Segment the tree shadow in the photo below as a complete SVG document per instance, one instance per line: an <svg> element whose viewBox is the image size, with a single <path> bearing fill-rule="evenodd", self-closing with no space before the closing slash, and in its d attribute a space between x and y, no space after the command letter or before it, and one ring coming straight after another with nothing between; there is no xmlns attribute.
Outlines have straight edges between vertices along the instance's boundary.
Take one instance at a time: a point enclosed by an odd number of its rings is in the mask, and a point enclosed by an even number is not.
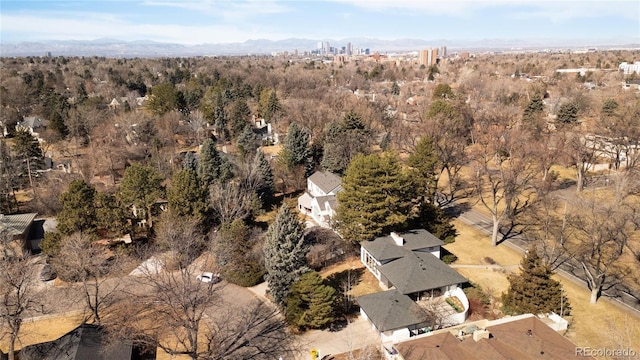
<svg viewBox="0 0 640 360"><path fill-rule="evenodd" d="M470 210L471 210L471 205L467 203L453 203L443 208L446 214L452 217L458 217L462 214Z"/></svg>
<svg viewBox="0 0 640 360"><path fill-rule="evenodd" d="M357 286L362 280L365 269L363 268L358 268L354 269L348 269L332 274L326 278L326 283L336 290L338 299L335 310L336 312L336 319L335 323L330 329L335 331L339 330L340 325L346 326L348 318L355 316L359 311L359 307L354 302L353 295L350 294L351 290Z"/></svg>

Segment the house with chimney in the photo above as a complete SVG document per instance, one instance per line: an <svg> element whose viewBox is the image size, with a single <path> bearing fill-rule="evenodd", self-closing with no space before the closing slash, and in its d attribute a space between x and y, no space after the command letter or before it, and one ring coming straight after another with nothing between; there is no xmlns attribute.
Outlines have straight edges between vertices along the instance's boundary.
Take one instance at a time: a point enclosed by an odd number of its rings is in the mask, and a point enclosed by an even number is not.
<svg viewBox="0 0 640 360"><path fill-rule="evenodd" d="M337 196L338 192L342 191L341 182L341 178L336 174L326 171L317 171L307 179L307 188L304 194L298 198L298 210L304 214L309 216L320 226L326 228L331 228L331 218L336 215L337 201Z"/></svg>
<svg viewBox="0 0 640 360"><path fill-rule="evenodd" d="M379 334L383 343L394 343L438 329L463 323L466 319L470 303L461 288L468 280L440 260L442 241L424 229L416 229L401 233L394 233L361 243L361 262L376 278L384 291L358 297L357 301L361 309L361 315L368 320Z"/></svg>

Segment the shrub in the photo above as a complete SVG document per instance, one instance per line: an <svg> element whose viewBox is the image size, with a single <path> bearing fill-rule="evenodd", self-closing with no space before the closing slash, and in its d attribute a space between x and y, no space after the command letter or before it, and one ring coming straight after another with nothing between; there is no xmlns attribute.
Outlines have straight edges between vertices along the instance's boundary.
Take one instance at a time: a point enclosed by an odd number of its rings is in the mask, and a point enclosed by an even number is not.
<svg viewBox="0 0 640 360"><path fill-rule="evenodd" d="M459 258L455 255L450 253L450 254L443 255L442 260L445 264L451 264L457 260Z"/></svg>
<svg viewBox="0 0 640 360"><path fill-rule="evenodd" d="M487 263L491 265L492 265L496 264L495 260L490 257L486 257L485 256L484 261Z"/></svg>

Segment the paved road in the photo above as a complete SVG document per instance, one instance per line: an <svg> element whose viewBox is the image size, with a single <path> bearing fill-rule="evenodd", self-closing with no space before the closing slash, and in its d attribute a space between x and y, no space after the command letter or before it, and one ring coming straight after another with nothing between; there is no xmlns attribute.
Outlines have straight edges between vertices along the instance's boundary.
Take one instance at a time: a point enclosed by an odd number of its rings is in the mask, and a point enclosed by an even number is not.
<svg viewBox="0 0 640 360"><path fill-rule="evenodd" d="M602 293L602 298L607 300L627 311L637 316L640 316L640 294L632 291L622 284L620 284ZM491 235L492 229L492 221L490 217L478 211L471 208L463 208L458 212L454 211L459 219L464 222L479 229L487 234ZM581 286L585 287L585 281L580 278L579 266L573 265L568 263L555 270L559 275ZM521 253L525 253L526 249L530 246L530 242L522 236L518 235L507 239L503 243ZM564 190L557 196L570 196L570 193L575 193L575 187ZM451 209L457 204L454 204L445 208Z"/></svg>

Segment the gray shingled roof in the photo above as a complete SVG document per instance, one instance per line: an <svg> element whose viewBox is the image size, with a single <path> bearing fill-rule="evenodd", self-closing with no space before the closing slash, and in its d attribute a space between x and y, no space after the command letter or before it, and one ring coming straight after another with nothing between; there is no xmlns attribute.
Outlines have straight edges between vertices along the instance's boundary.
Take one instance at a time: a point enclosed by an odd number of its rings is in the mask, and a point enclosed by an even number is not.
<svg viewBox="0 0 640 360"><path fill-rule="evenodd" d="M20 235L24 233L28 227L33 221L37 215L37 213L24 213L26 214L4 215L0 215L0 233L7 233L13 236Z"/></svg>
<svg viewBox="0 0 640 360"><path fill-rule="evenodd" d="M102 331L98 326L89 324L83 324L56 340L25 347L20 354L21 359L56 360L128 360L132 359L132 345L120 342L111 344L105 343L105 337Z"/></svg>
<svg viewBox="0 0 640 360"><path fill-rule="evenodd" d="M18 124L20 126L25 127L29 127L33 129L36 129L43 125L43 120L37 117L25 117L23 121Z"/></svg>
<svg viewBox="0 0 640 360"><path fill-rule="evenodd" d="M382 261L399 258L414 250L437 246L442 246L444 243L439 239L424 229L417 229L398 234L405 240L403 246L398 246L390 235L376 238L374 241L364 241L360 243L370 254L378 260Z"/></svg>
<svg viewBox="0 0 640 360"><path fill-rule="evenodd" d="M362 310L367 314L370 322L374 324L377 330L381 332L407 327L413 325L425 323L429 322L429 315L406 295L401 294L396 290L389 290L362 296L357 298L357 301Z"/></svg>
<svg viewBox="0 0 640 360"><path fill-rule="evenodd" d="M409 252L403 257L383 265L379 267L380 272L393 284L398 291L403 294L411 294L421 291L425 291L451 285L464 283L468 280L462 276L456 271L429 252Z"/></svg>
<svg viewBox="0 0 640 360"><path fill-rule="evenodd" d="M341 178L337 175L330 172L317 171L309 177L309 180L313 182L317 186L325 193L329 193L341 185Z"/></svg>

